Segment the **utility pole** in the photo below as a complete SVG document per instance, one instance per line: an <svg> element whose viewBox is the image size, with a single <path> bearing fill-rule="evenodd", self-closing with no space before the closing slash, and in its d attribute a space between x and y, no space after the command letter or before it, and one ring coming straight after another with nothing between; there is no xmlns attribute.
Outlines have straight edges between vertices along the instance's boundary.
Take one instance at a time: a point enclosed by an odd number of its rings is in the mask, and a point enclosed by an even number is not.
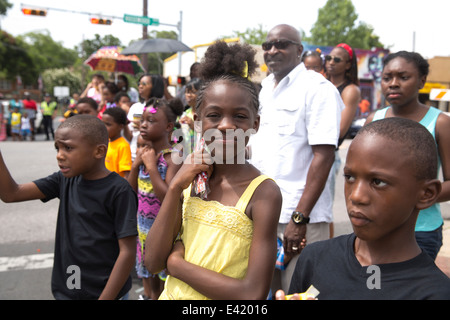
<svg viewBox="0 0 450 320"><path fill-rule="evenodd" d="M145 70L148 72L148 54L145 53L141 55L140 59ZM143 16L148 17L148 0L143 0ZM142 38L144 39L148 39L148 29L146 24L144 24L143 27L143 33Z"/></svg>
<svg viewBox="0 0 450 320"><path fill-rule="evenodd" d="M183 14L181 10L180 12L180 19L177 26L178 30L178 39L181 43L182 41L182 26ZM178 75L181 75L182 63L182 52L178 52Z"/></svg>

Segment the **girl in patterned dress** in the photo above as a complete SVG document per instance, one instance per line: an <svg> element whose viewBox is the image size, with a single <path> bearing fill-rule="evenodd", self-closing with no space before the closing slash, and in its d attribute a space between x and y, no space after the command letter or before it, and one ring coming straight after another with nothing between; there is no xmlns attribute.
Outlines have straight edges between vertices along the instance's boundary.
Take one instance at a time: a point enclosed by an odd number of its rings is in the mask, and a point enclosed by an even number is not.
<svg viewBox="0 0 450 320"><path fill-rule="evenodd" d="M129 182L138 194L138 204L137 221L138 233L136 263L136 269L138 277L142 278L146 298L154 300L158 298L163 288L163 282L157 274L152 274L144 267L144 248L147 235L158 213L168 187L168 185L180 166L172 161L171 153L176 151L169 141L177 118L183 111L183 106L180 100L174 99L169 102L162 99L151 99L145 108L141 120L138 150L129 175Z"/></svg>

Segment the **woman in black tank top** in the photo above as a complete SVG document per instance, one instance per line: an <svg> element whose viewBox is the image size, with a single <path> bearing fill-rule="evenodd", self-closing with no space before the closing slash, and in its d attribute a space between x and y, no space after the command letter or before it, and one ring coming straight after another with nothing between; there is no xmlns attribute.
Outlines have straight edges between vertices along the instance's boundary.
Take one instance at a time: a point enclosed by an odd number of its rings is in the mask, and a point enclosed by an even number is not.
<svg viewBox="0 0 450 320"><path fill-rule="evenodd" d="M325 57L325 65L327 77L336 87L340 93L345 106L345 107L341 114L341 120L339 144L343 141L348 131L355 116L361 97L359 85L356 54L352 48L346 44L343 43L338 45L332 50L330 54Z"/></svg>

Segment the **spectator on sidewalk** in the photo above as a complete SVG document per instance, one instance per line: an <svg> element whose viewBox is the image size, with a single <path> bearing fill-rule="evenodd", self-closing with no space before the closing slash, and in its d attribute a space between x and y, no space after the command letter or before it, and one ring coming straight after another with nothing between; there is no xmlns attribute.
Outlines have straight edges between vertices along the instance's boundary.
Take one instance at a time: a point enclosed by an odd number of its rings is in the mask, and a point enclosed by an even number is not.
<svg viewBox="0 0 450 320"><path fill-rule="evenodd" d="M43 118L44 132L46 135L46 140L50 140L50 137L49 133L51 133L52 139L53 141L54 139L53 119L56 117L57 103L56 101L52 101L52 96L51 98L50 94L46 93L44 96L44 101L42 101L40 107L42 112Z"/></svg>
<svg viewBox="0 0 450 320"><path fill-rule="evenodd" d="M341 97L335 87L319 73L307 70L301 60L303 48L298 30L288 25L278 25L268 33L266 42L262 44L265 62L271 74L262 81L262 88L259 95L261 107L260 115L261 121L258 134L251 138L251 162L264 173L277 181L283 195L283 205L279 222L278 237L283 240L285 254L293 256L285 270L276 270L272 289L273 293L280 288L288 289L295 262L301 249L301 243L306 236L307 244L329 238L330 229L329 225L332 221L332 202L331 191L326 185L328 176L334 160L334 153L338 143L341 112L343 105Z"/></svg>
<svg viewBox="0 0 450 320"><path fill-rule="evenodd" d="M36 132L35 123L37 111L37 106L36 101L32 99L30 93L25 91L24 96L24 100L22 100L22 102L24 109L23 111L28 113L28 116L30 120L31 134L31 140L35 140L35 136Z"/></svg>

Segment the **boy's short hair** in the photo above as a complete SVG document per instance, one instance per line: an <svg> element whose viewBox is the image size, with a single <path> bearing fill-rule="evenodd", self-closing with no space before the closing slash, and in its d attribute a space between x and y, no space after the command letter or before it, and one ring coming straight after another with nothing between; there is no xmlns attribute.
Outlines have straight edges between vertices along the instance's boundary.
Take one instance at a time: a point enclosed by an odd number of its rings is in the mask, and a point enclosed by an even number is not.
<svg viewBox="0 0 450 320"><path fill-rule="evenodd" d="M102 121L98 118L94 116L90 115L76 115L69 118L62 122L58 129L67 128L75 129L83 135L91 144L96 145L102 145L100 144L108 145L109 139L108 133L106 127Z"/></svg>
<svg viewBox="0 0 450 320"><path fill-rule="evenodd" d="M384 119L378 120L370 123L362 127L355 138L364 135L378 135L399 143L403 147L399 151L399 157L410 156L413 165L415 170L415 175L418 180L427 179L436 179L438 170L438 156L436 143L430 132L422 125L415 121L398 117L390 117Z"/></svg>
<svg viewBox="0 0 450 320"><path fill-rule="evenodd" d="M98 109L98 103L93 99L89 97L83 97L78 100L77 105L81 104L82 103L88 104L94 111L97 111Z"/></svg>
<svg viewBox="0 0 450 320"><path fill-rule="evenodd" d="M120 91L114 96L114 101L116 104L119 103L119 102L122 97L126 97L130 98L128 94L126 93L128 92Z"/></svg>
<svg viewBox="0 0 450 320"><path fill-rule="evenodd" d="M107 108L103 113L103 115L109 115L113 118L115 123L123 125L126 125L128 120L127 118L127 114L122 108L118 107L110 107L112 108Z"/></svg>

